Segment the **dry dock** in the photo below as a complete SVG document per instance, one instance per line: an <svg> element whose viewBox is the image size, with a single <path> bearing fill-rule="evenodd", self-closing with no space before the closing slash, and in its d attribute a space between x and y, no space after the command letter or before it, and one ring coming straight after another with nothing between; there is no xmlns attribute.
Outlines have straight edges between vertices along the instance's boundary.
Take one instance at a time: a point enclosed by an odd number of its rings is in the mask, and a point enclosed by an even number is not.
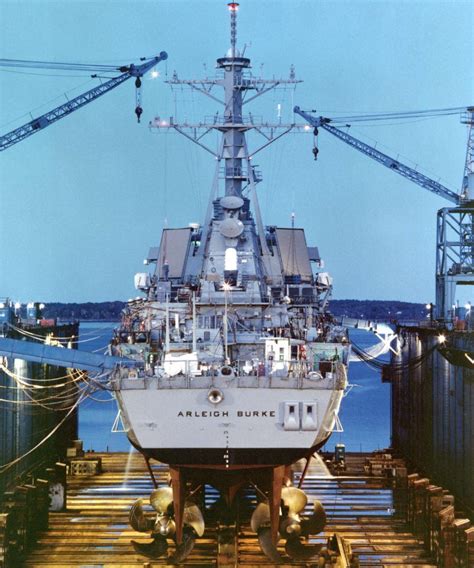
<svg viewBox="0 0 474 568"><path fill-rule="evenodd" d="M91 566L114 567L137 566L158 567L167 565L166 560L152 561L136 554L130 540L148 541L147 537L132 530L128 523L128 510L136 498L148 496L153 489L140 454L109 454L93 454L102 459L103 473L95 476L69 478L67 512L50 513L48 530L40 534L36 545L24 563L28 568ZM384 475L369 477L365 457L347 458L347 472L335 477L327 474L317 463L310 469L303 486L310 499L318 497L323 503L328 515L328 524L324 533L310 539L310 543L324 542L336 532L352 550L351 562L340 566L402 566L433 567L439 565L429 558L421 535L415 536L407 520L407 490L397 487ZM225 547L225 554L218 546L218 526L209 523L204 537L198 540L193 551L185 562L185 566L269 566L273 565L261 552L256 536L251 532L248 522L242 513L242 527L232 546ZM166 482L167 472L165 466L155 465L155 473L160 483ZM318 558L300 563L289 559L285 566L318 566ZM300 476L295 470L295 481ZM171 544L168 554L174 550ZM283 545L280 551L285 556Z"/></svg>

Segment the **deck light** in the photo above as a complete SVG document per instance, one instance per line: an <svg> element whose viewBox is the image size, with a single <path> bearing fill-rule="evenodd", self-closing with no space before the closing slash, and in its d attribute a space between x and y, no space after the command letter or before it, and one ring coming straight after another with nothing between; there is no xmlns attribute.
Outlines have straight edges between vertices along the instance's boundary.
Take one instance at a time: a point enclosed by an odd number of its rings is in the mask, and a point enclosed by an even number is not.
<svg viewBox="0 0 474 568"><path fill-rule="evenodd" d="M438 337L438 343L443 344L446 342L446 336L444 334L440 334Z"/></svg>

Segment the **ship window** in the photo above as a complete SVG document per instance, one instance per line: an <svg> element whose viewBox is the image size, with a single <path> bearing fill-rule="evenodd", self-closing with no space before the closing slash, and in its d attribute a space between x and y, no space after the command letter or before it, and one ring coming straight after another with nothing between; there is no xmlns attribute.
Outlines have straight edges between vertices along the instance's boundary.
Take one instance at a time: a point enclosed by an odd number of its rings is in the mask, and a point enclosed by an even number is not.
<svg viewBox="0 0 474 568"><path fill-rule="evenodd" d="M284 350L285 352L284 348L281 348L280 346L279 351L279 361L284 361Z"/></svg>
<svg viewBox="0 0 474 568"><path fill-rule="evenodd" d="M295 406L293 405L289 405L289 412L290 414L294 414L295 412Z"/></svg>
<svg viewBox="0 0 474 568"><path fill-rule="evenodd" d="M272 287L271 292L272 290L272 297L276 298L280 297L281 293L281 287Z"/></svg>
<svg viewBox="0 0 474 568"><path fill-rule="evenodd" d="M204 331L204 341L210 341L210 332L208 331Z"/></svg>

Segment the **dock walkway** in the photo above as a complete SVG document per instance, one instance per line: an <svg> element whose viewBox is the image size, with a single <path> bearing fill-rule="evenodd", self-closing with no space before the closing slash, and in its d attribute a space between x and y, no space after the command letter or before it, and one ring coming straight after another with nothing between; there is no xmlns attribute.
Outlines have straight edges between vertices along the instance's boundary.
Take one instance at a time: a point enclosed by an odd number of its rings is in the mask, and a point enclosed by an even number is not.
<svg viewBox="0 0 474 568"><path fill-rule="evenodd" d="M27 558L25 566L29 568L103 567L108 568L142 567L155 568L167 566L166 559L153 561L136 554L130 540L149 541L147 536L129 528L128 515L131 504L140 497L147 497L153 489L143 460L139 454L93 454L102 458L103 474L91 477L75 477L69 479L67 512L50 513L49 530L41 535L35 548ZM328 516L328 524L324 533L310 539L311 543L324 542L336 532L349 542L362 567L373 566L433 567L425 556L422 542L409 532L403 518L404 499L382 479L360 475L331 477L320 463L309 469L303 488L310 498L317 498L323 502ZM256 536L251 531L248 522L243 524L237 540L237 563L225 564L219 559L216 526L207 526L204 537L197 540L195 548L185 561L185 566L274 566L260 550ZM166 483L167 471L165 466L155 465L154 470L159 483ZM288 563L279 566L318 566L317 561L296 562L288 559ZM283 545L280 550L285 555Z"/></svg>

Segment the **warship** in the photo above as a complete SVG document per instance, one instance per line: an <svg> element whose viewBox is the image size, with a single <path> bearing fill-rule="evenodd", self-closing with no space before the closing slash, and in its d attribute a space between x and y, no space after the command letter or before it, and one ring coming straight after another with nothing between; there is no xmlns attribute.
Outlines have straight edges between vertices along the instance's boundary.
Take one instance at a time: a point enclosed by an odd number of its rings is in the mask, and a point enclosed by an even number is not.
<svg viewBox="0 0 474 568"><path fill-rule="evenodd" d="M341 425L337 415L348 386L347 372L351 352L346 329L328 312L333 283L315 246L308 246L304 229L295 226L294 214L289 227L263 224L256 188L262 177L252 158L292 130L311 130L310 125L267 121L243 110L245 105L277 88L294 88L299 81L292 66L288 78L265 79L252 73L251 60L237 48L237 2L228 3L230 18L230 49L217 60L215 77L200 79L180 79L175 71L167 82L173 87L193 89L221 104L224 110L196 124L157 117L149 124L153 128L176 131L214 156L215 170L207 211L202 224L192 223L185 227L163 229L159 246L151 246L145 262L149 270L135 275L135 286L144 295L128 302L106 356L8 337L0 338L0 356L100 373L86 381L88 389L105 388L113 393L119 408L119 417L130 442L144 457L155 488L147 500L139 498L130 509L131 527L152 537L152 542L133 542L137 552L153 558L165 555L170 538L176 541L172 562L182 562L205 531L205 518L214 513L228 519L235 513L236 494L250 486L257 497L250 521L265 554L276 563L283 559L276 547L280 538L286 539L286 553L293 558L306 558L316 550L302 540L323 530L326 516L320 501L315 501L306 516L307 497L300 487L313 455ZM124 73L74 101L61 115L73 110L134 76L139 90L141 75L168 56L164 52L141 65L119 68ZM57 119L58 109L6 136L9 145ZM169 464L170 483L158 487L149 460ZM212 513L202 506L202 495L210 485L221 494L221 502ZM307 459L297 487L292 485L291 464ZM220 137L217 151L205 141L211 132ZM142 110L137 101L136 115L139 120ZM77 404L89 393L80 392Z"/></svg>
<svg viewBox="0 0 474 568"><path fill-rule="evenodd" d="M158 488L150 495L150 506L139 499L129 513L133 528L152 534L151 544L135 543L137 550L149 556L160 555L166 548L166 538L174 534L183 556L190 550L193 538L204 533L204 516L192 497L206 483L216 488L230 505L240 488L250 484L256 488L259 501L251 520L265 552L274 559L279 535L298 544L305 533L323 530L325 515L319 503L315 503L313 515L304 520L301 515L307 500L301 489L291 486L289 466L302 458L310 459L339 425L338 413L347 385L347 367L350 351L346 330L337 324L327 309L333 281L325 270L317 246L308 246L304 229L295 227L294 216L290 227L264 226L256 191L261 174L252 163L253 155L298 126L264 122L242 111L245 104L280 85L297 84L293 67L288 78L267 80L252 75L250 59L237 49L237 2L229 3L231 45L225 56L217 58L216 77L196 80L181 80L175 72L167 83L191 88L222 102L224 111L197 125L155 118L151 127L175 130L214 155L216 167L206 216L202 224L193 223L181 228L163 228L160 245L151 247L145 262L150 270L135 275L135 286L144 296L128 302L110 347L110 355L137 361L136 367L116 367L110 381L130 443L147 459L170 464L170 486ZM218 152L206 146L199 129L221 133ZM249 150L247 135L252 130L265 136L261 147ZM223 99L213 93L220 87Z"/></svg>

